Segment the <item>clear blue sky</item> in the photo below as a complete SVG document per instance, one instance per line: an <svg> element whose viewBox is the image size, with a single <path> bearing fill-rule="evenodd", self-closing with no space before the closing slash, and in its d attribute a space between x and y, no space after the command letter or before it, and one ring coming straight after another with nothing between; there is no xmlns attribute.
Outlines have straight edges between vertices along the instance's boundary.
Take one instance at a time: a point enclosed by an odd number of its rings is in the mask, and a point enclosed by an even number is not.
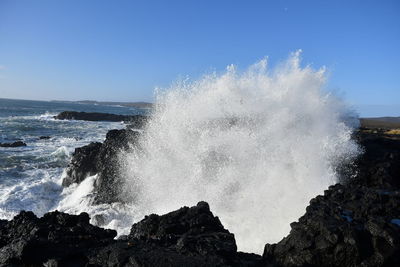
<svg viewBox="0 0 400 267"><path fill-rule="evenodd" d="M165 87L178 78L184 76L196 77L212 70L222 71L231 62L243 68L268 55L271 65L287 57L289 53L298 49L303 49L303 63L310 63L317 68L325 65L331 73L328 88L339 93L351 103L367 108L375 105L396 107L400 114L400 1L379 0L373 1L319 1L298 0L290 1L212 0L129 1L75 0L0 0L0 98L80 100L85 99L121 101L152 101L154 86Z"/></svg>

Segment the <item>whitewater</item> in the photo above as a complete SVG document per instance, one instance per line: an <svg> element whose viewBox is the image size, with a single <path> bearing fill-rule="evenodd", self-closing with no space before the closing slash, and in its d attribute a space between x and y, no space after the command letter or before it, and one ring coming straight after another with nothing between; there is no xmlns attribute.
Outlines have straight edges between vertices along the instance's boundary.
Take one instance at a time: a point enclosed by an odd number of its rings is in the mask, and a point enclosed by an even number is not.
<svg viewBox="0 0 400 267"><path fill-rule="evenodd" d="M135 202L93 205L94 184L98 176L87 177L80 185L74 184L67 188L61 188L61 182L73 149L93 141L103 141L108 129L125 127L119 123L65 121L61 122L52 119L52 114L23 117L5 116L2 120L10 124L27 119L32 123L58 128L51 140L36 140L30 147L13 149L11 157L18 158L18 152L33 157L1 166L0 174L9 182L0 182L0 218L11 219L20 209L32 210L40 216L45 212L55 209L74 214L88 211L92 223L102 227L116 229L119 235L128 233L131 225L151 213L163 214L184 206L191 206L202 200L207 201L211 209L229 231L234 233L239 251L261 253L265 243L277 242L290 232L290 223L302 216L310 200L338 181L338 168L344 164L349 163L361 152L351 137L354 128L358 126L358 119L347 104L326 89L326 72L324 68L314 69L310 66L301 66L300 52L295 52L285 61L270 69L265 58L244 71L238 71L234 65L228 66L225 72L205 75L197 80L187 79L175 82L168 88L156 89L156 99L151 118L130 150L120 153L119 159L125 184L122 194L128 194ZM113 109L100 111L120 114L129 111ZM18 172L18 164L24 160L26 168ZM7 136L8 127L3 124L2 134ZM81 111L90 111L94 107L85 106L86 110L73 109ZM2 148L0 156L8 158ZM18 179L11 177L13 173L19 173ZM62 111L62 107L57 106L57 111ZM55 108L47 108L51 113ZM69 134L61 133L69 129Z"/></svg>
<svg viewBox="0 0 400 267"><path fill-rule="evenodd" d="M138 209L146 214L155 213L163 214L185 205L194 205L201 200L207 201L214 213L218 216L225 227L235 234L239 250L261 253L266 242L277 242L290 232L290 223L302 216L310 200L338 181L337 170L341 164L352 161L359 152L357 145L351 140L352 131L357 124L357 119L344 102L325 90L325 68L314 70L310 66L300 67L300 51L291 55L289 59L272 70L268 69L266 58L242 72L237 71L235 66L228 66L226 72L221 74L213 73L195 81L184 80L176 83L170 88L158 92L155 110L139 142L140 149L133 150L122 157L125 161L125 173L127 188L136 196Z"/></svg>

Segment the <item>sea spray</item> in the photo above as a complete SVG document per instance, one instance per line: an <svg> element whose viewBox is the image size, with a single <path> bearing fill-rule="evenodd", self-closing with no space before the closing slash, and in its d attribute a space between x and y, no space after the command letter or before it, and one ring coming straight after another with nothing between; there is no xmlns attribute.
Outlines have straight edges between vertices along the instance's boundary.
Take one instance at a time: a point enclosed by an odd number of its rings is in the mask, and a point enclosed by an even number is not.
<svg viewBox="0 0 400 267"><path fill-rule="evenodd" d="M297 220L304 212L309 200L337 181L336 169L338 165L352 160L358 153L358 147L351 139L353 121L345 104L334 96L324 90L325 69L314 70L310 66L300 67L300 53L296 52L285 62L273 70L267 69L267 60L262 60L244 72L238 72L234 66L228 66L226 73L207 75L196 81L181 81L166 90L158 92L155 107L151 118L138 143L140 148L132 151L123 156L125 163L126 188L135 196L137 208L144 214L169 212L183 206L195 205L200 200L208 201L215 214L219 216L224 226L235 234L239 250L261 253L266 242L276 242L289 233L290 223Z"/></svg>

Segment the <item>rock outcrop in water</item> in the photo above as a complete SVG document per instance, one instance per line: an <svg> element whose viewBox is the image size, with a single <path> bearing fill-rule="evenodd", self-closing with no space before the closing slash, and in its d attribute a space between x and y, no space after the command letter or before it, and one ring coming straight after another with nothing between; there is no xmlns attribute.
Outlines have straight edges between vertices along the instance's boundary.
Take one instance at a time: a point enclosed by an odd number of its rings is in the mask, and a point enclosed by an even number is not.
<svg viewBox="0 0 400 267"><path fill-rule="evenodd" d="M0 147L17 147L26 146L26 143L25 143L21 141L15 141L17 142L9 143L0 143Z"/></svg>
<svg viewBox="0 0 400 267"><path fill-rule="evenodd" d="M147 120L147 116L139 115L121 115L105 113L78 112L74 111L64 111L53 117L56 119L63 120L75 120L98 121L104 121L119 122L121 121L128 122L132 125L137 128L141 128Z"/></svg>
<svg viewBox="0 0 400 267"><path fill-rule="evenodd" d="M63 186L68 186L74 183L81 183L86 177L98 174L95 184L96 193L95 198L95 203L109 203L121 201L126 201L129 196L124 196L120 193L123 193L123 181L119 172L120 172L119 164L120 164L118 156L121 151L126 151L135 144L135 140L139 137L139 132L126 129L122 129L120 130L112 130L107 133L105 141L103 143L93 142L86 146L76 148L66 172L67 175L62 182Z"/></svg>

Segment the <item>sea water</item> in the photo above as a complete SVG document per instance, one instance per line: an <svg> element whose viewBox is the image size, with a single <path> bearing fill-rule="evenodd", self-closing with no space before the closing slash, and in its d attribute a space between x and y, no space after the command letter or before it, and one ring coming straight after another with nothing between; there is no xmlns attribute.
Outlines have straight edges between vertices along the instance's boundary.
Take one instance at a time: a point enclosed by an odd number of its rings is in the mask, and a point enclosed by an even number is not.
<svg viewBox="0 0 400 267"><path fill-rule="evenodd" d="M74 103L70 102L36 101L0 99L0 143L9 143L21 140L28 146L11 148L0 147L0 219L11 219L21 210L30 210L39 216L53 209L63 210L59 205L69 194L72 189L62 189L61 184L64 170L67 166L75 147L80 147L95 141L104 141L107 130L125 128L124 124L120 122L94 122L70 120L57 120L52 117L64 110L92 112L102 112L118 114L136 114L144 112L134 108ZM40 139L40 136L49 136L49 139Z"/></svg>

